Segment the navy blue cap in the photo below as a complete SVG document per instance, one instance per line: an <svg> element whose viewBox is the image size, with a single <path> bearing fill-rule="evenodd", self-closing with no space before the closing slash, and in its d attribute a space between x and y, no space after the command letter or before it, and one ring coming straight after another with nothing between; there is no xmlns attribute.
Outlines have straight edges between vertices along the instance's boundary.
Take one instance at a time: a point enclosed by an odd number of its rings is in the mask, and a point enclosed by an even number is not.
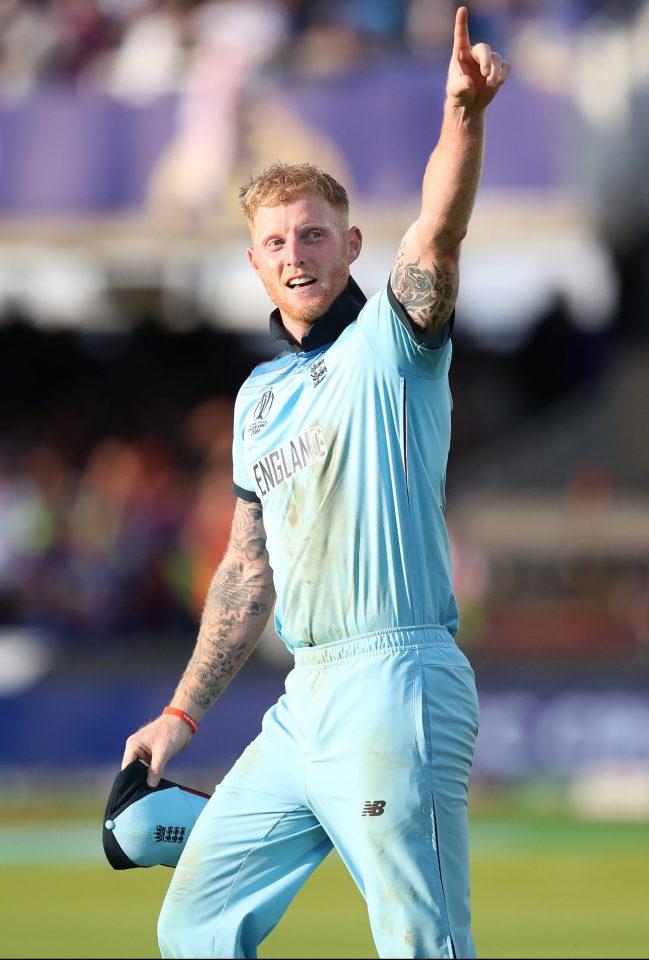
<svg viewBox="0 0 649 960"><path fill-rule="evenodd" d="M160 865L175 867L195 823L210 795L162 778L157 788L147 786L148 765L138 758L119 772L112 786L105 811L102 835L103 848L109 862L115 870Z"/></svg>

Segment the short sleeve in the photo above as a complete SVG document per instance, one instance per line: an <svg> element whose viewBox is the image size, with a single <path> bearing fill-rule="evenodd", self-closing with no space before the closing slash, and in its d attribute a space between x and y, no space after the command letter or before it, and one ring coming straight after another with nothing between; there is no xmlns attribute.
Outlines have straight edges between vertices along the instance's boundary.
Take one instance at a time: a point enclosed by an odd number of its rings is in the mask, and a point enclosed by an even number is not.
<svg viewBox="0 0 649 960"><path fill-rule="evenodd" d="M451 357L451 332L454 318L453 314L440 333L430 337L418 337L414 331L406 310L397 299L389 283L368 300L358 318L358 325L366 340L383 361L395 365L405 373L410 373L428 379L436 379L447 375Z"/></svg>
<svg viewBox="0 0 649 960"><path fill-rule="evenodd" d="M244 436L245 424L242 409L241 394L240 390L235 403L232 451L233 471L233 492L240 498L249 502L259 502L259 498L254 491L254 484L251 479L245 462L244 443Z"/></svg>

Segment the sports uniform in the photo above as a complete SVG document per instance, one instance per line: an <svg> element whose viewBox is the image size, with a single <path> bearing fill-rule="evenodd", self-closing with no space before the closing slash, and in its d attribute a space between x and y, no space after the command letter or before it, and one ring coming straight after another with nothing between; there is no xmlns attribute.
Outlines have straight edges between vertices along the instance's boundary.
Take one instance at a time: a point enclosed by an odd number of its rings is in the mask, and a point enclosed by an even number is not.
<svg viewBox="0 0 649 960"><path fill-rule="evenodd" d="M470 927L466 792L478 725L478 708L472 668L454 640L458 624L444 514L444 481L450 438L451 401L447 374L451 358L450 323L436 343L419 341L389 285L367 301L352 279L347 288L301 341L253 371L237 395L233 440L234 490L244 500L260 500L276 594L276 632L296 657L282 697L264 716L261 732L219 784L193 830L176 868L159 920L159 941L163 955L255 957L258 945L273 928L302 884L335 845L366 899L372 932L380 957L473 957L475 953ZM277 315L271 317L271 331L286 336Z"/></svg>

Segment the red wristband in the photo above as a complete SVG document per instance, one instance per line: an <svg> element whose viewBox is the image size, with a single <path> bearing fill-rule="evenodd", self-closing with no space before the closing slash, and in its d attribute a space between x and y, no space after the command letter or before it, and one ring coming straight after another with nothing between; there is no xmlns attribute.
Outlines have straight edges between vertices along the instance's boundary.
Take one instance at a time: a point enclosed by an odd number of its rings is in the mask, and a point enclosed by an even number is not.
<svg viewBox="0 0 649 960"><path fill-rule="evenodd" d="M163 709L163 714L173 715L183 720L190 728L193 734L198 730L198 722L186 712L178 708L168 706Z"/></svg>

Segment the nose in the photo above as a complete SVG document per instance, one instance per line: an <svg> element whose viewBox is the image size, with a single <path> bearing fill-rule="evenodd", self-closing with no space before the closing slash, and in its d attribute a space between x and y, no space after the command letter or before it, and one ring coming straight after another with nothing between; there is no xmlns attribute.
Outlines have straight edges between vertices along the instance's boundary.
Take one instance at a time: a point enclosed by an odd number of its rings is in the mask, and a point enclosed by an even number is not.
<svg viewBox="0 0 649 960"><path fill-rule="evenodd" d="M286 261L288 265L294 266L298 266L304 263L300 239L297 237L289 238L286 239L285 249Z"/></svg>

